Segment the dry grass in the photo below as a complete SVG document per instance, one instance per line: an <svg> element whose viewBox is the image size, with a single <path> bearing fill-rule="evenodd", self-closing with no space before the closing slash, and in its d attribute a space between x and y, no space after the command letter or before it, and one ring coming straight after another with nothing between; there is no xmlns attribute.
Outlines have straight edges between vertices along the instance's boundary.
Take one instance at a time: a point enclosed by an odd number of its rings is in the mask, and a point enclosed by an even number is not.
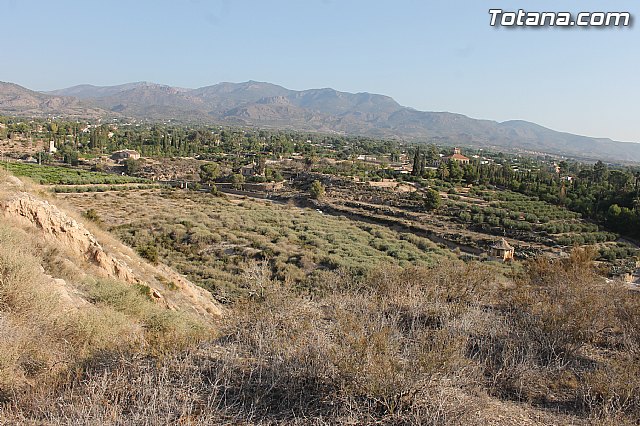
<svg viewBox="0 0 640 426"><path fill-rule="evenodd" d="M568 259L554 262L543 259L531 262L515 287L501 294L499 303L495 304L501 315L501 326L477 335L472 348L471 356L483 362L486 377L490 380L490 392L498 397L528 402L537 406L552 407L563 411L583 413L591 416L624 418L631 422L640 421L639 376L635 374L640 366L639 340L636 326L640 318L640 297L617 284L607 283L592 270L592 253L577 250Z"/></svg>
<svg viewBox="0 0 640 426"><path fill-rule="evenodd" d="M539 262L529 265L526 273L508 288L498 284L482 265L451 262L432 268L381 268L360 278L340 271L325 274L327 293L311 300L286 285L268 278L268 266L256 263L243 277L253 296L236 304L233 314L226 319L221 338L160 358L111 355L84 364L80 374L58 389L16 402L5 412L13 419L42 421L49 424L91 424L96 421L108 424L403 424L511 424L517 418L518 424L633 424L639 420L637 338L631 328L637 319L636 298L632 294L612 292L600 302L600 316L589 312L595 300L611 289L589 271L581 254L563 262ZM530 297L543 298L545 294L553 295L557 310L530 303ZM566 323L565 309L580 318L581 323ZM606 330L593 326L609 320L617 326Z"/></svg>
<svg viewBox="0 0 640 426"><path fill-rule="evenodd" d="M332 294L318 302L305 301L280 284L266 279L258 266L251 277L256 285L255 297L240 304L225 326L226 334L216 341L173 358L164 358L158 366L152 360L112 357L101 364L96 362L87 365L78 379L58 393L44 393L9 410L13 418L38 418L57 425L70 418L79 424L88 424L94 418L114 424L129 423L170 424L190 418L197 424L226 422L269 423L277 422L302 423L311 420L318 424L341 422L397 422L448 424L469 420L483 406L483 398L471 384L478 382L481 373L465 356L466 336L456 321L470 309L468 291L482 284L482 276L471 277L464 266L451 264L452 274L441 268L435 276L427 270L384 270L373 273L359 283L347 275L335 274ZM459 271L469 276L455 289L445 288ZM399 289L392 285L399 273ZM107 405L86 402L109 400ZM25 405L36 411L27 415Z"/></svg>
<svg viewBox="0 0 640 426"><path fill-rule="evenodd" d="M61 294L54 290L52 278L44 274L39 251L43 243L21 229L0 223L0 399L7 399L12 395L28 392L34 387L54 385L80 364L104 353L160 353L167 348L175 349L203 338L206 330L204 325L188 316L170 311L157 305L137 288L114 281L84 278L79 295L90 303L73 306L61 299Z"/></svg>

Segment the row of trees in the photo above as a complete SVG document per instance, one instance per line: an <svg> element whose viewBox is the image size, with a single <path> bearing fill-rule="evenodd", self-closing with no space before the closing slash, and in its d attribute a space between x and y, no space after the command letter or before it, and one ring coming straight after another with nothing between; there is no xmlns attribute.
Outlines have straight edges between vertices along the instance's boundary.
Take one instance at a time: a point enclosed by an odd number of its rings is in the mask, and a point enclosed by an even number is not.
<svg viewBox="0 0 640 426"><path fill-rule="evenodd" d="M508 167L502 166L483 166L479 168L480 182L501 186L529 195L536 196L545 201L564 206L616 231L640 239L640 171L632 169L610 169L604 162L599 161L592 165L576 163L570 164L561 162L558 173L542 171L515 172Z"/></svg>
<svg viewBox="0 0 640 426"><path fill-rule="evenodd" d="M212 158L220 154L241 155L247 153L268 153L276 157L289 155L295 152L305 155L320 155L346 159L364 153L375 155L389 155L392 160L398 160L401 150L398 142L379 140L373 138L352 136L330 135L289 130L272 130L216 126L194 126L163 124L109 124L97 125L84 122L36 120L24 121L16 118L0 117L0 140L9 137L20 137L35 140L54 141L58 149L64 148L75 151L81 155L92 154L108 154L114 151L124 149L133 149L145 156L193 156L198 155L204 158Z"/></svg>
<svg viewBox="0 0 640 426"><path fill-rule="evenodd" d="M591 165L576 162L560 161L555 171L546 162L527 160L527 168L514 167L503 155L502 164L498 163L482 164L477 161L462 165L455 161L441 162L438 152L434 145L425 149L419 148L414 151L412 177L403 177L410 180L437 179L454 184L492 185L502 187L558 205L563 206L611 229L628 236L640 238L640 170L632 168L616 168L612 169L601 161ZM437 165L437 169L432 168Z"/></svg>

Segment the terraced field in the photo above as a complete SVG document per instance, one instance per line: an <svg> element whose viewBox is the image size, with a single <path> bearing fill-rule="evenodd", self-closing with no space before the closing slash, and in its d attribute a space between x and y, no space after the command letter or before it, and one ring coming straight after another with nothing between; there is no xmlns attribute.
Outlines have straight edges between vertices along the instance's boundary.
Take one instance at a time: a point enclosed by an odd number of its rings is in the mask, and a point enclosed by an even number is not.
<svg viewBox="0 0 640 426"><path fill-rule="evenodd" d="M9 162L4 165L8 171L17 176L22 176L27 177L40 184L75 185L98 184L114 184L137 183L147 182L146 180L134 177L107 173L95 172L74 168L69 168L57 166L52 166L22 163L15 163Z"/></svg>
<svg viewBox="0 0 640 426"><path fill-rule="evenodd" d="M82 211L92 210L93 217L127 243L153 259L157 258L176 268L195 282L209 289L222 301L233 300L244 292L242 287L247 271L268 270L269 277L311 293L320 292L328 284L322 278L325 271L341 270L360 275L379 265L428 266L443 258L454 257L452 253L426 238L407 232L397 233L384 226L359 222L343 217L333 217L314 210L256 200L218 197L203 193L174 190L134 190L123 193L85 193L57 195Z"/></svg>

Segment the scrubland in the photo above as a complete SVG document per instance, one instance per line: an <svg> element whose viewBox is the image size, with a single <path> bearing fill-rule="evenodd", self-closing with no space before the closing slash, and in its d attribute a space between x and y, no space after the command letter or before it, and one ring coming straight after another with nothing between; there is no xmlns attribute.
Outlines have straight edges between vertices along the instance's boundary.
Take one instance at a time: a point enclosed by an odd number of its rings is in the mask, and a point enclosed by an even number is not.
<svg viewBox="0 0 640 426"><path fill-rule="evenodd" d="M77 291L69 301L64 301L55 289L56 281L46 272L61 271L65 258L58 256L55 248L45 243L41 239L10 223L2 223L0 227L0 401L5 403L60 386L82 370L83 366L96 362L106 354L129 354L148 355L162 353L168 349L175 350L211 334L207 325L196 318L167 310L152 301L145 287L127 284L116 280L92 276L85 276L73 283L73 277L65 276L68 284L72 284Z"/></svg>
<svg viewBox="0 0 640 426"><path fill-rule="evenodd" d="M438 425L535 424L570 424L631 425L640 422L640 295L597 275L592 265L594 253L577 249L566 259L537 258L512 269L490 263L462 262L426 240L399 235L379 226L326 217L312 210L298 210L254 201L217 199L202 194L178 195L131 191L125 195L82 194L65 200L83 212L94 209L91 217L151 258L169 264L198 280L227 303L228 310L211 331L193 319L158 307L142 290L116 281L87 279L77 285L92 306L73 309L60 305L43 280L41 270L54 271L38 238L6 225L0 228L0 420L7 424L426 424Z"/></svg>
<svg viewBox="0 0 640 426"><path fill-rule="evenodd" d="M427 239L408 233L399 233L382 226L326 215L312 209L301 209L290 205L247 199L215 197L208 194L175 190L148 190L123 193L85 194L62 194L58 197L83 212L91 210L102 223L104 227L149 258L167 263L196 283L208 289L222 302L230 302L247 293L247 287L241 278L255 261L267 261L271 272L270 277L313 292L323 291L323 273L340 268L356 275L361 275L374 266L387 264L428 266L454 255Z"/></svg>

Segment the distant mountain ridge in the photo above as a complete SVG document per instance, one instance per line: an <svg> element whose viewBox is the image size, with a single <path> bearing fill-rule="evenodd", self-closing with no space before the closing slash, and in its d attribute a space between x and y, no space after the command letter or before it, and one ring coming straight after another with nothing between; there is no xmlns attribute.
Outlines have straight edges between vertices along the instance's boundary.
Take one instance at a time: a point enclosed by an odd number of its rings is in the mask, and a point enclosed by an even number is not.
<svg viewBox="0 0 640 426"><path fill-rule="evenodd" d="M104 115L106 111L86 104L73 97L48 95L29 90L16 84L10 83L0 82L0 113L6 115L37 116L58 114L73 117L95 118Z"/></svg>
<svg viewBox="0 0 640 426"><path fill-rule="evenodd" d="M100 117L112 116L154 120L172 119L177 121L288 128L292 129L412 140L439 143L556 154L582 158L640 162L640 144L619 142L570 134L551 130L530 122L516 120L503 122L473 119L463 115L447 112L425 112L402 106L389 96L367 93L347 93L328 88L295 91L271 83L248 81L241 83L222 83L195 89L187 89L146 82L131 83L114 86L81 85L44 93L34 92L10 83L0 83L0 113L19 115L43 115L52 114L74 116Z"/></svg>

